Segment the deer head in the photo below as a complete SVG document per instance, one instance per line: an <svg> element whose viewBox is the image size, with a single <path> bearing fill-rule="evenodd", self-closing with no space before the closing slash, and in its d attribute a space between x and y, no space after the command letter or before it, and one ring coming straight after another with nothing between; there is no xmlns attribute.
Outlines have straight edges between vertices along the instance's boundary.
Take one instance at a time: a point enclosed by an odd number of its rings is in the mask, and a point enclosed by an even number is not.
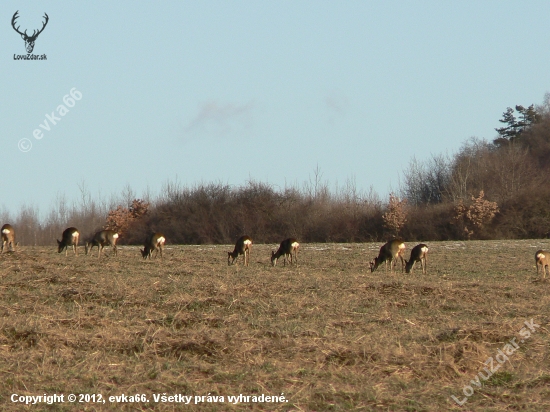
<svg viewBox="0 0 550 412"><path fill-rule="evenodd" d="M13 16L12 21L12 26L17 33L19 33L25 42L25 46L28 53L32 53L36 39L41 32L43 31L47 24L49 19L48 15L45 12L45 21L42 28L38 31L34 30L32 35L30 36L27 35L27 31L23 32L19 31L19 26L16 28L15 26L16 20L19 16L18 15L18 10Z"/></svg>

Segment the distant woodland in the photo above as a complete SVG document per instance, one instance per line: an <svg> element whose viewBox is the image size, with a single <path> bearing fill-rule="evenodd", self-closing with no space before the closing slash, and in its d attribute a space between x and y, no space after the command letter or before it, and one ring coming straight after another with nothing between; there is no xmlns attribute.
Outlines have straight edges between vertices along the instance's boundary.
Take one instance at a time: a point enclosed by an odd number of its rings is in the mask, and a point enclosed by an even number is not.
<svg viewBox="0 0 550 412"><path fill-rule="evenodd" d="M434 154L427 160L419 161L413 158L403 172L400 187L385 200L372 190L364 192L358 190L352 179L341 187L331 188L318 168L302 187L277 188L267 183L250 181L239 187L216 183L185 187L177 183L165 183L158 197L137 198L129 186L115 200L94 199L82 182L80 201L71 204L62 196L57 199L55 208L43 219L33 206L23 207L16 217L4 211L1 223L11 223L16 231L16 240L22 245L53 245L66 227L73 226L79 228L82 241L104 228L116 229L121 233L120 244L141 244L150 231L162 232L171 244L230 244L243 234L248 234L258 243L276 243L291 235L303 242L359 242L382 241L398 236L408 241L541 238L549 236L550 226L550 98L548 94L543 105L526 107L519 105L505 109L492 142L471 137L455 154Z"/></svg>

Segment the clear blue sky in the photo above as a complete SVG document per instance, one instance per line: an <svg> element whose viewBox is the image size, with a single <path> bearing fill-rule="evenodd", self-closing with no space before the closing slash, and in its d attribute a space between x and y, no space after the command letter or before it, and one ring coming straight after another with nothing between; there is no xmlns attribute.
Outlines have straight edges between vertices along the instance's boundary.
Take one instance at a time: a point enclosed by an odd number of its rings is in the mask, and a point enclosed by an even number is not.
<svg viewBox="0 0 550 412"><path fill-rule="evenodd" d="M169 180L192 186L197 183L220 182L240 186L252 179L282 187L306 182L318 166L331 187L355 178L358 189L367 191L371 185L384 198L399 185L399 177L413 156L422 160L434 154L455 152L470 136L492 139L507 106L539 104L550 87L550 1L216 1L129 1L57 2L5 1L1 4L0 109L2 114L0 207L15 214L22 204L38 205L42 213L47 212L60 192L70 200L79 198L79 183L85 182L92 194L115 195L129 184L139 195L148 187L154 195ZM18 25L29 33L41 27L43 12L49 15L49 24L36 40L34 55L47 54L47 61L15 61L13 55L26 54L23 39L10 27L14 11L19 10ZM57 107L73 87L83 96L62 118L57 113ZM62 119L36 140L33 133L51 112ZM30 152L19 151L18 142L25 138L33 144Z"/></svg>

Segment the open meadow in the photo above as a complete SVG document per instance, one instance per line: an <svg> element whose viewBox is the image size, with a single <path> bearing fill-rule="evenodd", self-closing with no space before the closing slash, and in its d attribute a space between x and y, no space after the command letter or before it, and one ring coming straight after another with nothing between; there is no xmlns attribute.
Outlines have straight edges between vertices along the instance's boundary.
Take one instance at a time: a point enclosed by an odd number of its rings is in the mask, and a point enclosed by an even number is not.
<svg viewBox="0 0 550 412"><path fill-rule="evenodd" d="M550 240L429 242L428 273L424 276L418 263L411 274L385 272L384 264L372 274L368 264L382 244L301 244L297 266L270 265L270 254L275 245L253 245L249 267L243 267L241 255L236 266L227 266L227 253L234 246L166 246L163 259L143 261L137 247L121 246L115 258L109 247L98 261L96 248L88 257L79 246L79 256L58 254L56 247L19 247L16 252L0 255L0 409L5 410L249 410L312 411L377 410L406 411L479 410L488 411L515 410L550 411L550 340L548 330L550 302L550 277L543 281L536 274L534 254L537 249L550 248ZM64 394L64 403L22 406L20 396ZM158 396L191 395L188 406ZM277 402L257 402L260 395L277 396ZM77 394L76 402L68 402L68 394ZM249 395L238 402L229 396ZM406 259L415 244L408 242ZM139 402L128 402L137 394Z"/></svg>

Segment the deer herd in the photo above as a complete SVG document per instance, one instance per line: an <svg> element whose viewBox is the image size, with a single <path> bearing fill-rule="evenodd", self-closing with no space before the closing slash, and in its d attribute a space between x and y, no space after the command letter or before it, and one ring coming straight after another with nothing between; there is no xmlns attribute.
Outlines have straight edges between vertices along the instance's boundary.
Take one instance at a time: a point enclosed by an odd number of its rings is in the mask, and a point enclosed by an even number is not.
<svg viewBox="0 0 550 412"><path fill-rule="evenodd" d="M378 254L370 262L370 269L372 274L383 262L387 273L389 263L391 273L397 265L397 259L401 261L401 272L405 271L407 274L412 273L415 263L420 262L423 275L427 273L427 257L429 249L426 244L420 243L411 250L409 261L404 258L406 247L403 239L393 239L384 244L380 249ZM116 243L120 235L115 230L102 230L95 233L91 239L85 243L85 254L91 253L93 247L98 247L98 259L105 246L111 246L114 256L118 256ZM287 256L290 265L298 263L297 256L300 245L296 238L287 238L280 243L278 250L271 253L271 265L275 266L279 258L283 256L283 263L286 267ZM249 266L250 253L252 248L252 238L244 234L237 240L233 252L228 252L228 265L236 264L238 256L243 255L244 266ZM144 242L144 248L140 250L143 259L151 259L155 251L155 259L160 252L160 258L167 238L161 233L151 233ZM70 247L77 256L77 248L80 237L79 231L74 227L69 227L63 231L61 241L57 240L59 254L65 250L66 257ZM5 224L0 228L1 244L0 253L4 253L4 249L15 251L15 229L9 224ZM535 254L535 262L538 274L542 269L542 278L545 278L547 270L550 275L550 252L543 250L538 250Z"/></svg>

